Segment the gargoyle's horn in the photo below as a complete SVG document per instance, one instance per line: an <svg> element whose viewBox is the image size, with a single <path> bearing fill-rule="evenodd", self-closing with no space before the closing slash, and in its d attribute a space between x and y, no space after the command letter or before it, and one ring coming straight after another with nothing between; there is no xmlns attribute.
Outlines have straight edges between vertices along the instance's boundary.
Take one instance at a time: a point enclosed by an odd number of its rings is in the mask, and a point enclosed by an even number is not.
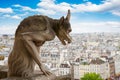
<svg viewBox="0 0 120 80"><path fill-rule="evenodd" d="M70 15L71 17L70 10L69 8L68 13L66 17L67 20L70 21Z"/></svg>

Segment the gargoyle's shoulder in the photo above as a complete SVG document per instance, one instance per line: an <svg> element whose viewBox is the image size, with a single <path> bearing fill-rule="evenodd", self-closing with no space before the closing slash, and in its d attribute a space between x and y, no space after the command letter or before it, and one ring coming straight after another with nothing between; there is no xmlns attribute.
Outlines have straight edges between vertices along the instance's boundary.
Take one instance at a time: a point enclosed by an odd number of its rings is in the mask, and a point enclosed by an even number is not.
<svg viewBox="0 0 120 80"><path fill-rule="evenodd" d="M30 16L25 19L30 18L50 18L48 16L42 15L32 15L34 16Z"/></svg>
<svg viewBox="0 0 120 80"><path fill-rule="evenodd" d="M49 26L50 28L51 22L51 21L49 17L48 16L40 15L32 15L34 16L30 16L23 19L20 23L16 31L16 35L19 33L21 33L29 31L29 32L32 31L39 31L37 30L42 31L43 31L47 29Z"/></svg>

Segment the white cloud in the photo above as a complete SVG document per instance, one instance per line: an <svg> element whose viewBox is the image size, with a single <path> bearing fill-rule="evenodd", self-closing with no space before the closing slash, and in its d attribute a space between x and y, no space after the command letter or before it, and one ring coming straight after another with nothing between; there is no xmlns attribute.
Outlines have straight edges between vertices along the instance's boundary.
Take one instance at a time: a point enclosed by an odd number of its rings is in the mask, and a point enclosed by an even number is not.
<svg viewBox="0 0 120 80"><path fill-rule="evenodd" d="M39 8L37 9L36 10L36 11L45 15L54 15L56 12L52 10L47 9L43 9Z"/></svg>
<svg viewBox="0 0 120 80"><path fill-rule="evenodd" d="M112 12L112 14L119 16L120 16L120 11L116 11Z"/></svg>
<svg viewBox="0 0 120 80"><path fill-rule="evenodd" d="M100 4L93 4L92 2L88 2L88 0L86 3L78 4L71 4L64 2L57 4L56 5L55 0L43 0L36 5L39 7L47 10L51 10L59 12L64 12L69 9L71 9L73 13L74 12L103 12L103 11L107 12L111 12L112 10L117 11L117 10L120 6L120 4L119 0L107 0L101 1L104 3ZM113 13L116 15L118 15L118 11L117 13Z"/></svg>
<svg viewBox="0 0 120 80"><path fill-rule="evenodd" d="M5 17L10 17L10 15L6 14L7 15L2 15Z"/></svg>
<svg viewBox="0 0 120 80"><path fill-rule="evenodd" d="M4 17L15 19L21 19L21 17L17 15L14 15L12 16L8 14L4 15Z"/></svg>
<svg viewBox="0 0 120 80"><path fill-rule="evenodd" d="M16 15L12 16L11 17L11 18L16 19L21 19L21 17Z"/></svg>
<svg viewBox="0 0 120 80"><path fill-rule="evenodd" d="M79 23L75 22L77 23L72 23L72 27L73 31L71 32L76 33L81 33L86 32L84 33L93 32L120 32L120 22L113 22L109 21L111 22L95 22L97 23L91 22L85 22Z"/></svg>
<svg viewBox="0 0 120 80"><path fill-rule="evenodd" d="M70 4L69 4L65 2L63 2L59 4L55 4L55 0L42 0L41 2L36 5L41 8L55 11L60 12L66 12L66 10L71 9Z"/></svg>
<svg viewBox="0 0 120 80"><path fill-rule="evenodd" d="M88 0L84 0L85 2L86 3L76 4L72 4L64 2L58 3L56 3L56 0L42 0L36 5L39 6L35 9L31 8L27 6L23 6L18 4L12 6L20 8L24 11L30 11L37 12L45 14L49 14L53 15L60 12L65 12L69 9L71 9L71 12L75 13L78 12L109 12L115 15L118 15L119 17L120 9L118 12L119 6L120 8L120 4L119 0L108 0L100 1L103 3L99 4L95 4L91 2Z"/></svg>
<svg viewBox="0 0 120 80"><path fill-rule="evenodd" d="M118 9L110 11L112 12L112 14L119 16L120 16L120 9Z"/></svg>
<svg viewBox="0 0 120 80"><path fill-rule="evenodd" d="M12 8L0 8L0 12L3 13L13 13L13 12Z"/></svg>
<svg viewBox="0 0 120 80"><path fill-rule="evenodd" d="M19 14L20 17L25 16L29 14L29 12L26 12L22 14Z"/></svg>
<svg viewBox="0 0 120 80"><path fill-rule="evenodd" d="M120 5L120 4L119 0L105 0L105 2L103 4L99 5L102 12L103 11L107 11L105 10L109 11L119 9Z"/></svg>
<svg viewBox="0 0 120 80"><path fill-rule="evenodd" d="M48 15L54 15L56 12L52 10L48 9L39 8L33 9L29 7L20 5L18 4L12 6L16 7L21 8L22 8L23 11L29 11L41 13L45 15L47 14Z"/></svg>
<svg viewBox="0 0 120 80"><path fill-rule="evenodd" d="M18 4L16 4L12 6L20 8L22 8L23 11L36 11L36 10L31 8L27 6L23 6Z"/></svg>

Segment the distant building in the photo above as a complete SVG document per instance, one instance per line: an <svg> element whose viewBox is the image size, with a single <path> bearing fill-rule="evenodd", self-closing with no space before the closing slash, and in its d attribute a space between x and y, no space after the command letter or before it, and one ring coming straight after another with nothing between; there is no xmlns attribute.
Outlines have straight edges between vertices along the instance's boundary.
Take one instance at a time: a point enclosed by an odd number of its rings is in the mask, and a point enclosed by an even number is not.
<svg viewBox="0 0 120 80"><path fill-rule="evenodd" d="M114 77L115 75L115 62L113 58L114 57L109 57L111 58L108 58L109 65L110 73L110 77Z"/></svg>
<svg viewBox="0 0 120 80"><path fill-rule="evenodd" d="M59 73L58 71L59 76L62 75L66 75L70 74L71 70L70 72L70 64L68 63L61 63L59 69Z"/></svg>
<svg viewBox="0 0 120 80"><path fill-rule="evenodd" d="M120 77L120 55L118 54L113 57L115 66L115 73L118 77L119 74Z"/></svg>
<svg viewBox="0 0 120 80"><path fill-rule="evenodd" d="M89 63L82 63L84 62L80 63L76 63L74 66L74 77L75 79L79 79L85 75L83 74L94 72L100 74L103 79L105 79L109 77L109 67L108 63L98 58L91 60L91 62Z"/></svg>
<svg viewBox="0 0 120 80"><path fill-rule="evenodd" d="M9 35L5 34L1 36L5 39L8 39L9 37Z"/></svg>

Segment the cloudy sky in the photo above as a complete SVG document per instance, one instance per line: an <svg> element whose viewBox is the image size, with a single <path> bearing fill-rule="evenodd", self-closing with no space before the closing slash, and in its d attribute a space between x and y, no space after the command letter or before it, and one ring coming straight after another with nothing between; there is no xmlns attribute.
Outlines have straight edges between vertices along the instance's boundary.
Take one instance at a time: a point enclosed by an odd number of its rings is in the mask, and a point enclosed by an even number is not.
<svg viewBox="0 0 120 80"><path fill-rule="evenodd" d="M81 33L98 32L120 32L120 0L0 0L0 34L14 34L16 29L20 22L21 21L26 17L37 14L44 15L46 15L52 18L58 19L62 16L66 16L67 10L70 9L71 11L71 21L72 29L73 29L72 33Z"/></svg>

